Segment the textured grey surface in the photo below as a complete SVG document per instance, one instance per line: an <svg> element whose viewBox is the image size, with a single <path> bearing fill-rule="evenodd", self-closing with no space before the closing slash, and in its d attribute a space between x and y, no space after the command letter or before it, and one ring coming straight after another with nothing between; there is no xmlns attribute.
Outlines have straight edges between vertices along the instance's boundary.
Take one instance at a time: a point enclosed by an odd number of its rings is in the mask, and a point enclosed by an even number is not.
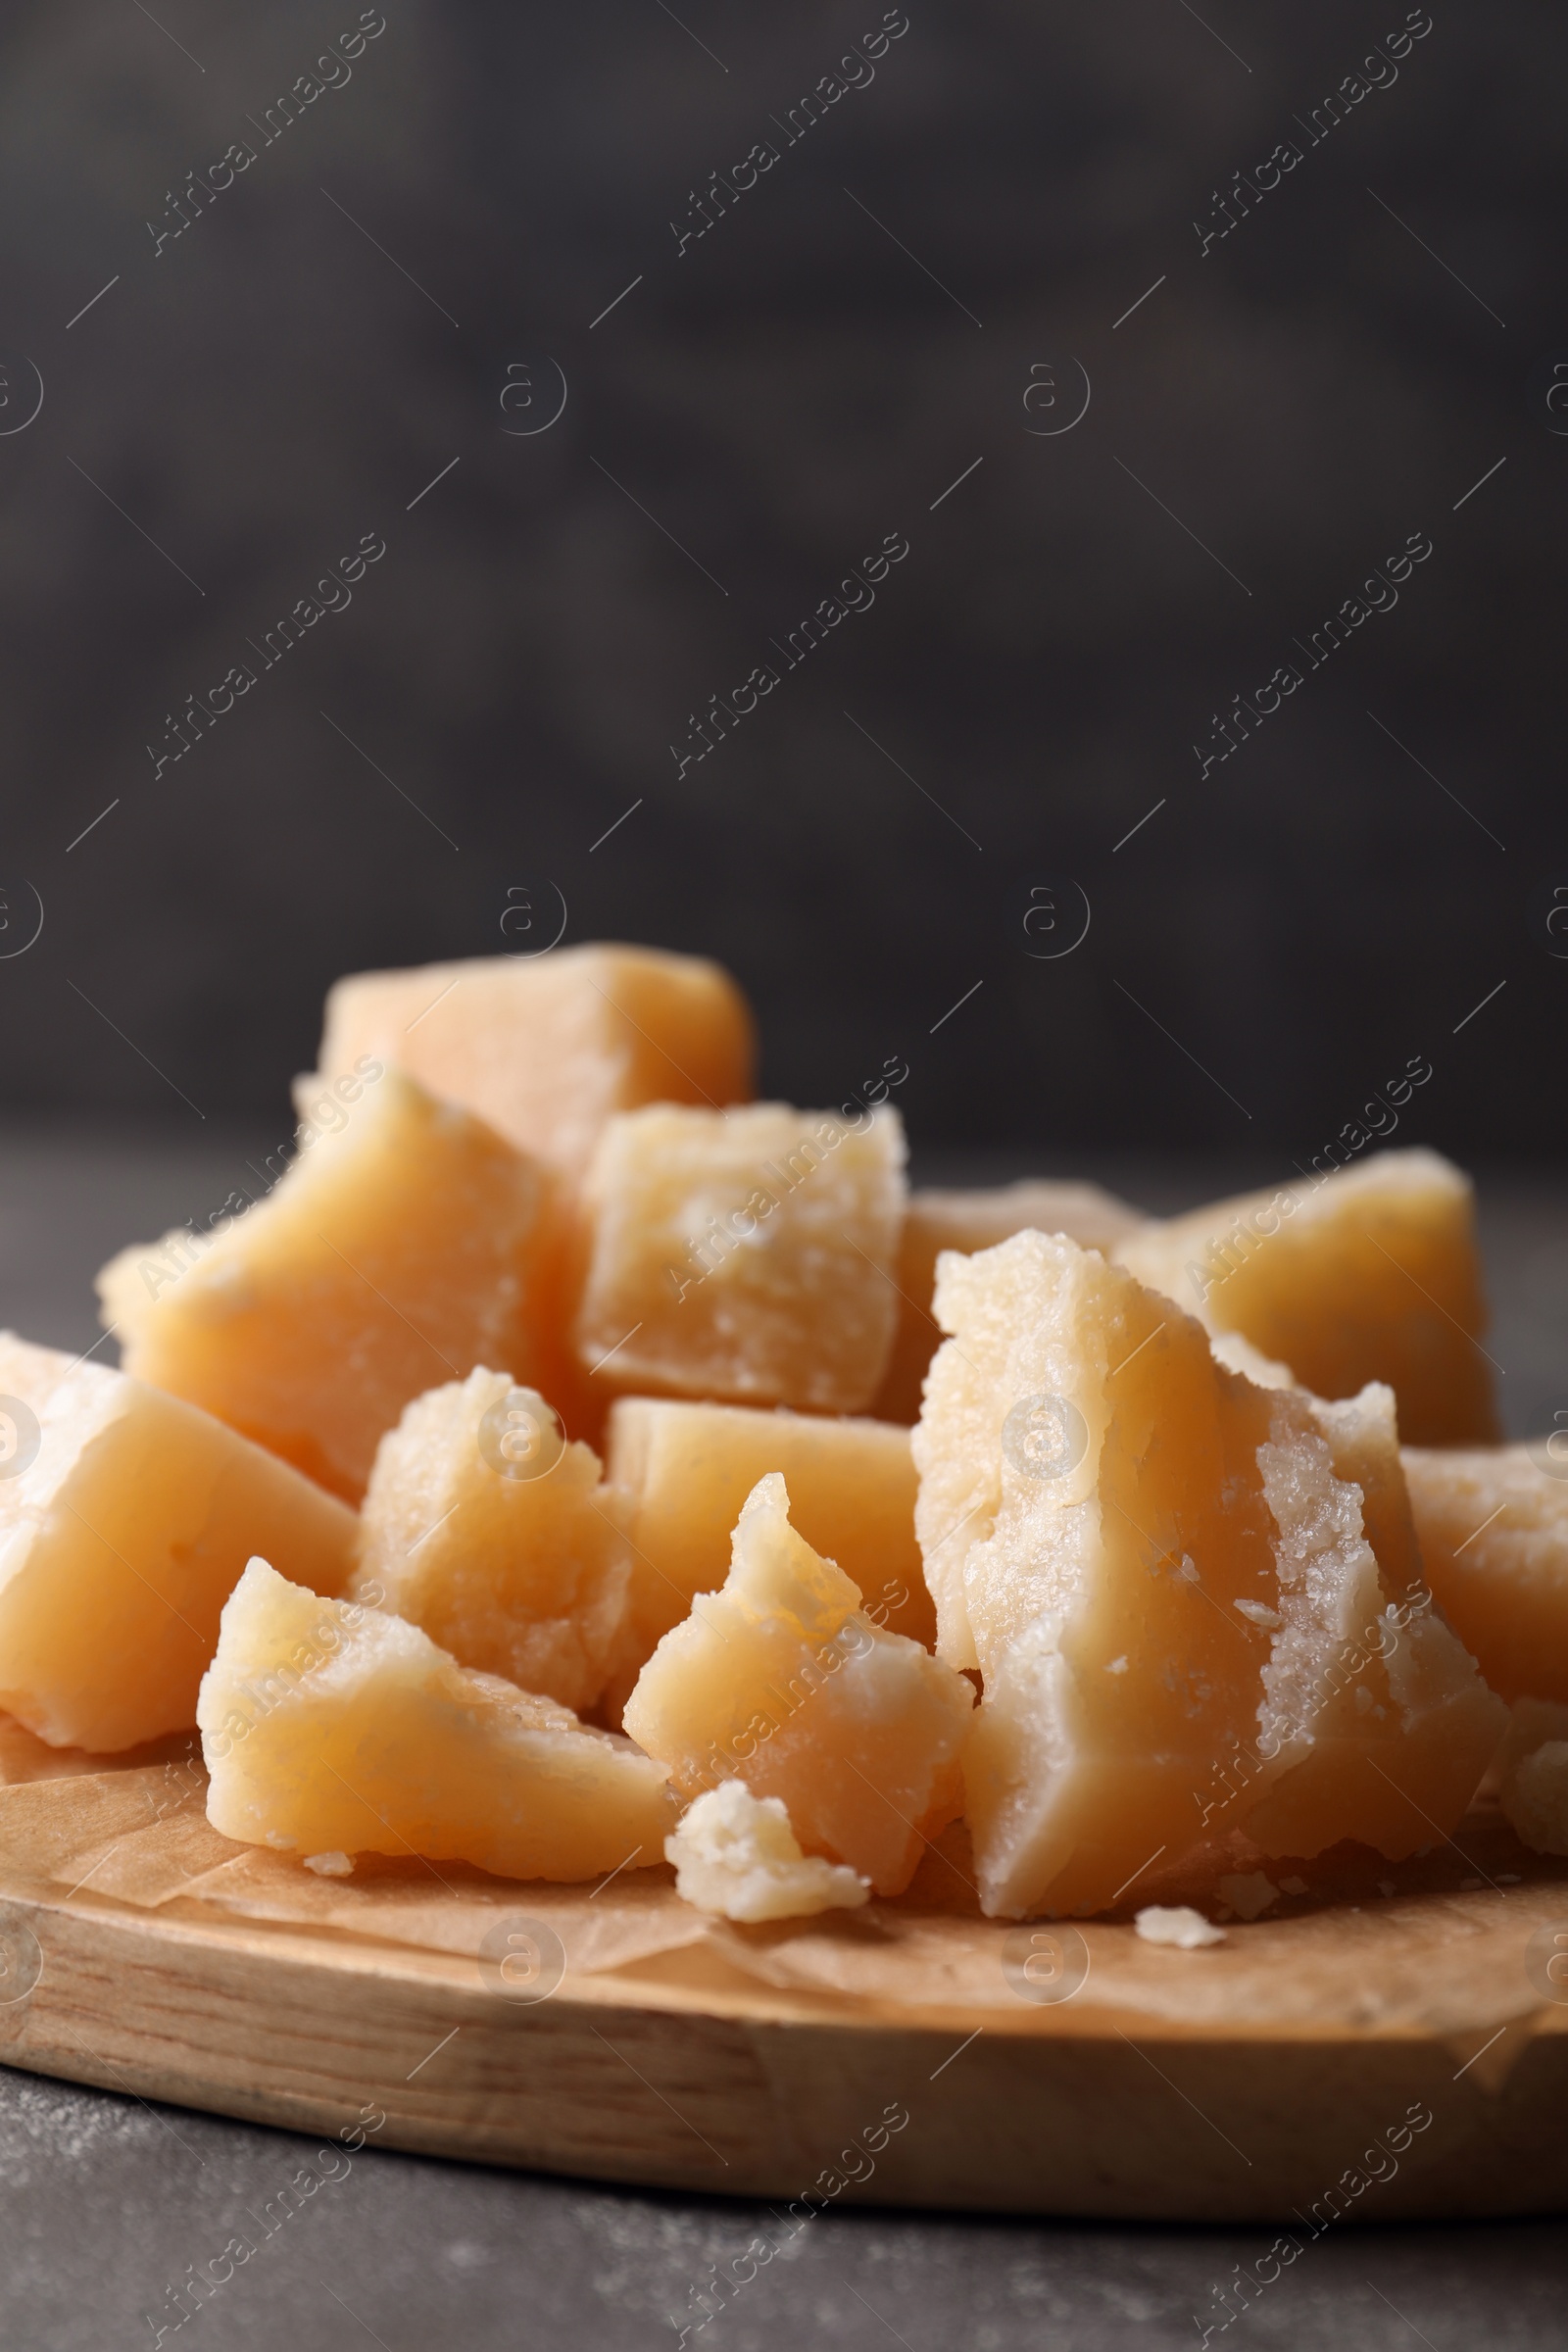
<svg viewBox="0 0 1568 2352"><path fill-rule="evenodd" d="M789 2242L764 2208L493 2172L367 2148L318 2160L319 2142L0 2070L0 2346L14 2352L104 2352L160 2341L218 2352L282 2344L307 2352L378 2342L389 2352L457 2342L487 2352L562 2344L593 2352L674 2345L715 2265L726 2274L764 2230L781 2250L691 2342L721 2352L791 2352L806 2344L941 2352L1176 2352L1222 2317L1211 2289L1264 2253L1274 2232L1125 2228L852 2210L824 2213ZM1568 2331L1568 2222L1348 2230L1315 2243L1224 2332L1233 2340L1307 2352L1559 2352ZM108 1250L220 1201L276 1138L212 1135L195 1147L154 1132L14 1130L0 1147L0 1319L54 1344L86 1347L94 1336L89 1276ZM1549 1425L1568 1300L1568 1185L1498 1177L1482 1187L1503 1392L1513 1428ZM1152 1206L1176 1207L1265 1170L1130 1163L1090 1170ZM205 2269L236 2238L255 2250L183 2326L168 2296L189 2267ZM945 1159L922 1172L949 1180L1017 1172L1009 1164ZM319 2183L281 2221L276 2200L305 2167Z"/></svg>

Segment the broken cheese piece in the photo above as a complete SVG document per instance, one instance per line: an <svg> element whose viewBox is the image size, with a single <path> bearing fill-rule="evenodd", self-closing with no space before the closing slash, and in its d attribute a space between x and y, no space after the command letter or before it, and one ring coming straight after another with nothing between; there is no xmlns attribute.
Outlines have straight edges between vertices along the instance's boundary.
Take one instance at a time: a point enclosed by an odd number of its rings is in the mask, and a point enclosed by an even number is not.
<svg viewBox="0 0 1568 2352"><path fill-rule="evenodd" d="M1215 1331L1240 1333L1266 1356L1290 1365L1300 1386L1328 1399L1346 1398L1377 1379L1395 1389L1405 1442L1426 1446L1482 1444L1500 1435L1488 1358L1479 1343L1488 1323L1475 1234L1473 1186L1457 1168L1429 1150L1387 1151L1335 1173L1212 1204L1167 1222L1150 1224L1113 1245L1120 1262Z"/></svg>
<svg viewBox="0 0 1568 2352"><path fill-rule="evenodd" d="M503 1877L572 1882L659 1862L675 1814L663 1770L617 1736L585 1728L570 1711L492 1676L466 1671L416 1627L378 1611L317 1596L253 1558L223 1611L217 1653L201 1687L198 1717L209 1775L208 1819L225 1837L306 1854L368 1852L468 1862Z"/></svg>
<svg viewBox="0 0 1568 2352"><path fill-rule="evenodd" d="M367 1054L409 1073L433 1093L475 1113L514 1146L576 1181L609 1116L657 1101L723 1105L751 1100L755 1028L745 997L727 972L708 959L642 947L587 943L543 954L521 954L350 975L336 981L327 996L319 1067L333 1077ZM546 946L516 925L532 948Z"/></svg>
<svg viewBox="0 0 1568 2352"><path fill-rule="evenodd" d="M968 1685L916 1643L873 1627L861 1612L858 1588L833 1562L820 1558L790 1524L786 1480L774 1472L759 1481L735 1526L731 1571L720 1592L697 1597L690 1616L662 1639L624 1707L624 1728L688 1795L737 1778L759 1795L778 1795L805 1850L848 1865L884 1895L902 1892L913 1876L925 1840L957 1815L961 1801L957 1761L972 1720L973 1693Z"/></svg>
<svg viewBox="0 0 1568 2352"><path fill-rule="evenodd" d="M598 1702L624 1615L630 1557L624 1531L625 1497L601 1483L599 1459L584 1443L565 1444L556 1413L536 1391L514 1386L507 1374L477 1368L462 1383L447 1384L415 1399L380 1442L361 1516L356 1596L379 1588L380 1605L417 1625L465 1666L491 1673L582 1713Z"/></svg>
<svg viewBox="0 0 1568 2352"><path fill-rule="evenodd" d="M0 1479L0 1706L49 1744L108 1754L193 1724L200 1682L218 1640L220 1613L254 1548L264 1544L322 1590L343 1592L352 1569L356 1520L346 1507L281 1461L193 1406L116 1371L4 1335L0 1335L0 1412L12 1433L9 1474Z"/></svg>
<svg viewBox="0 0 1568 2352"><path fill-rule="evenodd" d="M1378 1640L1380 1623L1410 1590L1413 1547L1392 1497L1338 1476L1335 1446L1399 1488L1390 1401L1370 1393L1338 1418L1300 1391L1262 1388L1216 1361L1202 1328L1125 1271L1060 1238L1026 1232L979 1255L939 1260L937 1313L954 1336L935 1357L913 1445L921 1482L916 1523L938 1610L938 1654L983 1671L986 1695L965 1756L966 1805L985 1911L1005 1916L1101 1910L1163 1847L1172 1854L1270 1801L1300 1851L1365 1833L1410 1851L1413 1806L1451 1827L1480 1778L1498 1721L1469 1657L1434 1619L1398 1637L1388 1672L1405 1677L1381 1718L1361 1714L1369 1663L1348 1670L1347 1640ZM1381 1809L1374 1754L1398 1783ZM1386 1587L1376 1545L1391 1559Z"/></svg>
<svg viewBox="0 0 1568 2352"><path fill-rule="evenodd" d="M629 1601L607 1694L612 1713L623 1701L661 1637L689 1613L695 1595L721 1587L729 1570L733 1528L760 1478L774 1470L786 1478L794 1526L815 1551L836 1561L858 1588L872 1622L930 1645L936 1624L914 1533L915 1477L907 1431L875 1419L803 1414L697 1401L628 1397L616 1400L608 1425L607 1475L629 1497L631 1548Z"/></svg>
<svg viewBox="0 0 1568 2352"><path fill-rule="evenodd" d="M1426 1574L1442 1612L1475 1655L1491 1686L1509 1701L1529 1696L1568 1703L1568 1464L1558 1430L1545 1440L1483 1450L1404 1450L1403 1461Z"/></svg>
<svg viewBox="0 0 1568 2352"><path fill-rule="evenodd" d="M590 1165L583 1195L592 1247L575 1335L581 1367L607 1393L642 1392L846 1413L862 1410L881 1382L899 1306L892 1269L904 1204L905 1135L897 1111L885 1105L855 1119L766 1102L723 1113L663 1103L611 1120Z"/></svg>
<svg viewBox="0 0 1568 2352"><path fill-rule="evenodd" d="M121 1252L97 1278L106 1322L119 1333L125 1369L220 1417L353 1503L365 1493L378 1441L409 1401L444 1377L465 1378L477 1362L501 1366L522 1381L533 1374L543 1235L543 1173L477 1119L436 1100L401 1073L369 1064L345 1098L300 1080L301 1151L271 1194L209 1237L178 1233Z"/></svg>
<svg viewBox="0 0 1568 2352"><path fill-rule="evenodd" d="M911 1426L919 1414L923 1379L942 1335L931 1311L937 1257L944 1249L969 1253L993 1246L1025 1229L1064 1233L1082 1247L1105 1250L1146 1224L1144 1216L1093 1183L1029 1179L993 1189L922 1190L910 1194L902 1229L898 1261L899 1318L889 1364L870 1411L880 1418Z"/></svg>
<svg viewBox="0 0 1568 2352"><path fill-rule="evenodd" d="M742 1781L733 1780L699 1794L664 1846L667 1860L675 1866L677 1893L696 1908L746 1924L811 1915L833 1908L855 1908L867 1902L870 1885L848 1867L804 1854L792 1829L786 1807L777 1796L755 1798Z"/></svg>

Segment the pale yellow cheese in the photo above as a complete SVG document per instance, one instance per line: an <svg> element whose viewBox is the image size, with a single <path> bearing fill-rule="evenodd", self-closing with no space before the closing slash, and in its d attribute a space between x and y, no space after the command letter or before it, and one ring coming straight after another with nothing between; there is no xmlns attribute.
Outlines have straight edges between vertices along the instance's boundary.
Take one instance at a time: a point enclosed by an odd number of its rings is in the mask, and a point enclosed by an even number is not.
<svg viewBox="0 0 1568 2352"><path fill-rule="evenodd" d="M547 947L553 914L546 892L509 908L517 954L342 977L329 991L320 1055L321 1071L336 1076L366 1054L412 1074L432 1092L474 1112L518 1149L544 1160L572 1182L579 1176L609 1116L658 1100L722 1106L751 1099L755 1048L754 1022L742 991L720 966L705 959L642 947L590 943L535 955L523 951Z"/></svg>
<svg viewBox="0 0 1568 2352"><path fill-rule="evenodd" d="M938 1609L938 1654L983 1671L985 1697L965 1760L966 1807L985 1910L1004 1916L1103 1909L1118 1900L1148 1864L1250 1814L1273 1836L1267 1804L1303 1853L1355 1834L1400 1853L1431 1838L1433 1822L1411 1836L1412 1799L1446 1831L1461 1814L1497 1734L1497 1715L1464 1651L1416 1608L1407 1516L1401 1534L1391 1402L1371 1391L1337 1417L1299 1391L1264 1388L1216 1361L1202 1327L1126 1272L1064 1239L1026 1232L984 1253L940 1259L936 1310L952 1337L934 1358L913 1451L921 1481L916 1522ZM1373 1689L1348 1645L1360 1637L1394 1647L1397 1689ZM1372 1757L1397 1778L1400 1805L1384 1804ZM1339 1470L1365 1465L1369 1492Z"/></svg>
<svg viewBox="0 0 1568 2352"><path fill-rule="evenodd" d="M724 1113L661 1104L611 1120L589 1169L584 1196L592 1246L577 1328L578 1361L607 1393L642 1392L846 1413L862 1409L880 1383L891 1346L898 1302L892 1272L904 1203L905 1136L897 1112L887 1106L846 1118L770 1102Z"/></svg>
<svg viewBox="0 0 1568 2352"><path fill-rule="evenodd" d="M585 1728L569 1710L489 1675L465 1670L416 1627L378 1610L318 1597L254 1559L224 1608L217 1653L201 1687L198 1716L210 1780L208 1818L227 1838L308 1855L368 1852L468 1862L503 1877L571 1882L658 1862L676 1816L663 1770L614 1735Z"/></svg>
<svg viewBox="0 0 1568 2352"><path fill-rule="evenodd" d="M1435 1152L1411 1149L1380 1152L1327 1177L1295 1179L1278 1190L1224 1200L1123 1237L1113 1245L1119 1261L1216 1332L1238 1332L1267 1356L1288 1364L1302 1387L1329 1399L1350 1396L1374 1379L1394 1388L1403 1441L1428 1446L1484 1443L1499 1434L1489 1358L1482 1344L1487 1324L1475 1232L1473 1186L1462 1173Z"/></svg>
<svg viewBox="0 0 1568 2352"><path fill-rule="evenodd" d="M1403 1460L1426 1574L1443 1613L1476 1657L1491 1686L1508 1700L1530 1696L1568 1703L1568 1463L1559 1459L1558 1434L1531 1445L1454 1451L1405 1449Z"/></svg>
<svg viewBox="0 0 1568 2352"><path fill-rule="evenodd" d="M859 1589L872 1622L930 1645L936 1622L914 1533L915 1478L907 1432L885 1422L682 1400L628 1397L617 1400L609 1420L607 1477L629 1497L631 1565L626 1618L607 1694L612 1710L619 1707L660 1638L687 1614L695 1595L720 1588L729 1572L732 1533L743 1505L760 1479L774 1470L786 1477L793 1525L814 1550L836 1562Z"/></svg>
<svg viewBox="0 0 1568 2352"><path fill-rule="evenodd" d="M859 1590L838 1567L821 1559L789 1524L786 1481L775 1472L760 1481L736 1524L731 1571L721 1592L698 1597L687 1620L662 1637L623 1710L626 1732L665 1765L688 1797L731 1779L743 1780L754 1794L780 1797L802 1848L852 1868L885 1895L906 1887L927 1840L959 1811L957 1762L970 1727L973 1693L967 1683L911 1641L875 1628L861 1612Z"/></svg>
<svg viewBox="0 0 1568 2352"><path fill-rule="evenodd" d="M1091 1183L1030 1179L992 1189L914 1191L909 1197L902 1230L896 1278L899 1290L899 1319L889 1365L870 1410L877 1417L909 1425L919 1416L923 1377L942 1335L931 1311L937 1257L944 1249L970 1253L996 1245L1024 1229L1065 1234L1083 1247L1107 1250L1146 1222L1143 1214Z"/></svg>
<svg viewBox="0 0 1568 2352"><path fill-rule="evenodd" d="M373 1592L392 1612L417 1625L464 1665L497 1675L583 1713L600 1698L624 1618L631 1554L625 1532L625 1497L602 1483L598 1458L585 1444L566 1444L554 1411L536 1391L515 1387L507 1374L480 1369L415 1399L380 1443L361 1515L357 1594Z"/></svg>
<svg viewBox="0 0 1568 2352"><path fill-rule="evenodd" d="M544 1249L542 1173L487 1126L393 1070L370 1066L347 1100L329 1092L340 1123L303 1129L301 1151L273 1191L233 1222L200 1241L181 1233L122 1251L98 1276L105 1321L117 1333L126 1369L203 1407L355 1503L365 1492L378 1441L414 1396L487 1363L524 1382L535 1375ZM318 1082L300 1082L301 1110L323 1100Z"/></svg>
<svg viewBox="0 0 1568 2352"><path fill-rule="evenodd" d="M352 1569L356 1523L350 1510L284 1463L192 1406L113 1370L0 1334L0 1431L5 1437L0 1488L0 1707L53 1745L112 1753L193 1724L199 1684L218 1641L220 1613L253 1550L262 1545L319 1590L343 1592Z"/></svg>

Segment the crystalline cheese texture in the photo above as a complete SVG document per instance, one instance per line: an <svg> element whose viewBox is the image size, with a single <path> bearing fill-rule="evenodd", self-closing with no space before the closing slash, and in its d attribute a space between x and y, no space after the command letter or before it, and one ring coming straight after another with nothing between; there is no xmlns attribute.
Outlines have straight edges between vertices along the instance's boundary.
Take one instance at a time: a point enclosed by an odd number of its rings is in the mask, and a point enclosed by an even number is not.
<svg viewBox="0 0 1568 2352"><path fill-rule="evenodd" d="M930 1311L937 1259L943 1249L970 1253L995 1245L1025 1229L1063 1233L1083 1247L1107 1250L1146 1222L1142 1214L1095 1185L1085 1183L1025 1180L995 1189L917 1191L910 1195L902 1230L897 1276L900 1295L898 1326L889 1364L871 1410L880 1418L911 1425L919 1414L923 1377L942 1335Z"/></svg>
<svg viewBox="0 0 1568 2352"><path fill-rule="evenodd" d="M881 1895L903 1891L914 1873L925 1839L956 1817L959 1808L958 1758L971 1723L973 1693L967 1683L910 1640L879 1631L861 1614L859 1590L833 1562L821 1559L790 1525L785 1480L777 1472L760 1479L735 1527L732 1569L721 1592L698 1597L688 1618L662 1639L624 1707L624 1728L689 1796L729 1780L743 1780L754 1794L780 1797L802 1847L859 1872Z"/></svg>
<svg viewBox="0 0 1568 2352"><path fill-rule="evenodd" d="M1270 1800L1283 1807L1306 1850L1385 1824L1368 1759L1374 1748L1399 1783L1398 1851L1425 1839L1405 1837L1412 1799L1449 1826L1476 1785L1496 1723L1470 1660L1447 1636L1415 1651L1406 1633L1395 1654L1384 1719L1362 1720L1367 1673L1346 1674L1347 1643L1410 1591L1408 1521L1398 1549L1393 1501L1339 1475L1335 1460L1399 1482L1387 1398L1365 1397L1339 1425L1299 1391L1263 1388L1215 1360L1203 1330L1170 1301L1068 1240L1028 1232L979 1255L939 1260L937 1314L953 1336L934 1360L913 1450L921 1479L917 1525L938 1611L938 1654L983 1671L985 1697L966 1757L967 1813L986 1911L1004 1916L1103 1909L1160 1850L1173 1855ZM1465 1731L1458 1766L1428 1731L1445 1726ZM1387 1585L1374 1546L1390 1546Z"/></svg>
<svg viewBox="0 0 1568 2352"><path fill-rule="evenodd" d="M872 1622L929 1644L936 1627L914 1533L915 1478L907 1431L876 1420L800 1414L692 1401L629 1397L616 1400L609 1422L608 1477L628 1495L632 1558L628 1606L609 1690L612 1705L620 1705L660 1638L688 1613L694 1596L722 1587L729 1569L733 1529L749 1494L761 1477L774 1470L786 1476L793 1524L813 1549L837 1562L859 1589Z"/></svg>
<svg viewBox="0 0 1568 2352"><path fill-rule="evenodd" d="M334 1077L367 1054L416 1078L430 1091L476 1113L518 1149L544 1160L569 1180L578 1177L608 1117L653 1101L725 1104L750 1100L755 1045L752 1017L740 989L721 967L704 959L638 947L586 944L546 954L554 913L548 891L508 908L516 955L344 977L328 993L320 1070Z"/></svg>
<svg viewBox="0 0 1568 2352"><path fill-rule="evenodd" d="M677 1892L696 1907L748 1925L863 1905L871 1892L867 1882L845 1866L803 1854L784 1805L777 1797L755 1798L742 1781L726 1782L697 1797L664 1848L677 1873Z"/></svg>
<svg viewBox="0 0 1568 2352"><path fill-rule="evenodd" d="M874 1394L886 1365L899 1302L892 1272L904 1203L905 1136L897 1112L889 1107L846 1117L773 1103L724 1113L662 1104L611 1120L589 1168L585 1197L592 1248L576 1333L583 1370L609 1391L686 1396L838 1412L860 1411Z"/></svg>
<svg viewBox="0 0 1568 2352"><path fill-rule="evenodd" d="M482 1369L416 1398L380 1443L361 1517L357 1594L378 1589L386 1607L420 1627L464 1665L491 1673L582 1712L597 1703L622 1625L631 1558L624 1529L625 1497L601 1482L599 1460L585 1444L565 1444L555 1414L538 1392L515 1387L507 1375Z"/></svg>
<svg viewBox="0 0 1568 2352"><path fill-rule="evenodd" d="M207 1817L223 1836L307 1855L367 1852L466 1861L501 1876L572 1882L657 1862L676 1816L662 1770L621 1739L586 1728L566 1709L489 1675L463 1670L416 1627L372 1609L320 1598L253 1559L223 1611L219 1648L201 1688L198 1717L210 1778Z"/></svg>
<svg viewBox="0 0 1568 2352"><path fill-rule="evenodd" d="M319 1589L342 1592L352 1571L355 1519L343 1504L208 1414L123 1374L0 1335L0 1410L10 1466L0 1480L0 1706L51 1744L109 1753L193 1724L199 1684L217 1642L220 1610L253 1550L262 1544Z"/></svg>
<svg viewBox="0 0 1568 2352"><path fill-rule="evenodd" d="M444 1378L464 1379L476 1364L490 1364L525 1381L533 1370L543 1237L541 1172L478 1119L436 1100L401 1073L371 1063L356 1080L300 1082L301 1151L273 1192L213 1236L178 1234L120 1253L98 1277L106 1322L117 1330L127 1370L213 1412L352 1502L364 1494L378 1442L409 1400Z"/></svg>
<svg viewBox="0 0 1568 2352"><path fill-rule="evenodd" d="M1218 1332L1238 1332L1267 1356L1288 1363L1301 1386L1329 1399L1354 1396L1370 1380L1386 1381L1396 1394L1401 1434L1407 1443L1432 1446L1484 1443L1499 1435L1489 1359L1479 1343L1488 1323L1475 1238L1473 1187L1460 1171L1431 1151L1384 1152L1341 1172L1220 1202L1124 1237L1112 1246L1121 1263Z"/></svg>
<svg viewBox="0 0 1568 2352"><path fill-rule="evenodd" d="M1259 1448L1265 1493L1276 1523L1282 1624L1265 1668L1258 1749L1279 1758L1281 1772L1243 1824L1265 1853L1310 1856L1350 1836L1398 1860L1431 1841L1434 1822L1447 1830L1465 1811L1504 1727L1505 1711L1456 1636L1431 1606L1400 1463L1392 1391L1374 1383L1352 1400L1280 1399L1281 1414L1305 1406L1302 1436Z"/></svg>
<svg viewBox="0 0 1568 2352"><path fill-rule="evenodd" d="M1560 1429L1531 1445L1453 1452L1406 1449L1403 1460L1426 1573L1443 1613L1476 1656L1491 1686L1509 1700L1529 1696L1568 1703L1568 1434Z"/></svg>

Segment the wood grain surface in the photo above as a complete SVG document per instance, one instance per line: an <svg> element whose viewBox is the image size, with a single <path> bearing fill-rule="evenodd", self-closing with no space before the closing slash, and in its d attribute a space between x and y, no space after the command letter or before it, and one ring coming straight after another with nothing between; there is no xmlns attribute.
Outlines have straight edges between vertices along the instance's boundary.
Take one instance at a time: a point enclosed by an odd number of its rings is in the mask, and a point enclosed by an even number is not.
<svg viewBox="0 0 1568 2352"><path fill-rule="evenodd" d="M1300 2233L1340 2221L1551 2211L1568 2202L1568 2008L1547 1969L1559 1926L1568 1951L1568 1870L1527 1853L1489 1813L1402 1867L1346 1848L1323 1864L1266 1867L1295 1886L1255 1921L1230 1920L1223 1944L1192 1952L1149 1945L1125 1919L1016 1929L978 1917L959 1833L930 1851L908 1896L858 1912L751 1930L706 1921L677 1898L668 1872L624 1873L595 1888L507 1884L453 1863L361 1861L350 1878L317 1877L293 1857L233 1845L205 1821L203 1774L190 1741L113 1761L49 1751L7 1723L0 1738L0 2060L120 2091L339 2137L373 2116L381 2145L671 2188L808 2199L1165 2219L1280 2221ZM1174 1900L1197 1886L1150 1873L1128 1901ZM1198 1865L1208 1912L1217 1911L1210 1856Z"/></svg>

